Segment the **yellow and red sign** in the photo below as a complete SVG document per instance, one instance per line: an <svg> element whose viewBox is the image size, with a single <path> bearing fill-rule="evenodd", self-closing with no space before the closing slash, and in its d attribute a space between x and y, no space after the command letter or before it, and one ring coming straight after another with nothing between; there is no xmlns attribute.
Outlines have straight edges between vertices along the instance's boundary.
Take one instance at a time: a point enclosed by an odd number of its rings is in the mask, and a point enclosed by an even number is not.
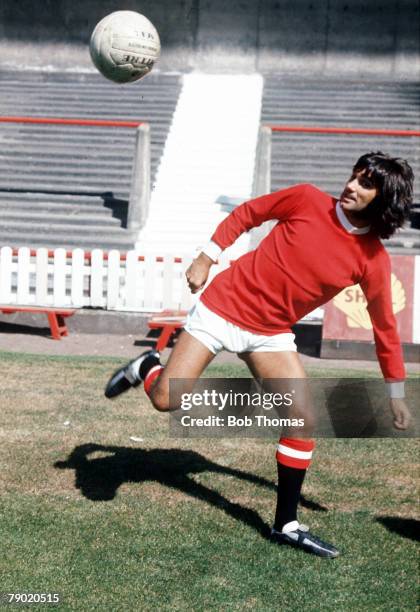
<svg viewBox="0 0 420 612"><path fill-rule="evenodd" d="M401 255L392 255L391 260L392 271L391 280L393 310L396 317L401 341L405 343L420 343L419 333L420 317L419 309L420 303L420 257ZM373 341L372 325L367 308L366 299L359 284L345 289L326 305L323 327L323 339L330 340Z"/></svg>

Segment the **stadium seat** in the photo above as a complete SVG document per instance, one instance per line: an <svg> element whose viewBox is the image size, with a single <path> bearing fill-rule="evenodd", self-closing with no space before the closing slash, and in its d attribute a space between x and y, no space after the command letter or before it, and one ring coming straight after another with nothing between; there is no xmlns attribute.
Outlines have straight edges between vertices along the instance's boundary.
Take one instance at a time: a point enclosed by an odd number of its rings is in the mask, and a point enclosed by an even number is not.
<svg viewBox="0 0 420 612"><path fill-rule="evenodd" d="M166 310L153 317L148 321L148 325L149 329L161 329L160 333L157 339L156 349L159 353L166 348L171 340L173 340L175 332L182 328L185 322L187 311L181 310Z"/></svg>

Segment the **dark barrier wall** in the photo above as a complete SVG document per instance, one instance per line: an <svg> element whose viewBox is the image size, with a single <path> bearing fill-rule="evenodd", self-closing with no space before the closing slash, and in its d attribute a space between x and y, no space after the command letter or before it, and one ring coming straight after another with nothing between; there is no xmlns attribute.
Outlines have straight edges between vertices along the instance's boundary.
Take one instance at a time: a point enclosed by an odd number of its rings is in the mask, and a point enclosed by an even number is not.
<svg viewBox="0 0 420 612"><path fill-rule="evenodd" d="M162 69L188 70L194 68L221 70L297 71L324 73L337 72L395 77L417 77L420 70L419 50L420 12L418 0L159 0L145 2L134 0L0 0L0 35L3 54L8 41L12 47L18 42L41 45L51 43L85 45L96 22L113 10L135 10L148 16L160 32L163 50L161 64Z"/></svg>

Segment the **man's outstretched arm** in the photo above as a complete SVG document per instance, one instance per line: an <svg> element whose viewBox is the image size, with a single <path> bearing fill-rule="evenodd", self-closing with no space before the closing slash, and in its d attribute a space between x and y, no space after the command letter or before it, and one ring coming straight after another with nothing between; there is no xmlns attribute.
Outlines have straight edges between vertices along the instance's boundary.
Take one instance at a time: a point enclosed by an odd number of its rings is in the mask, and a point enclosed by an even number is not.
<svg viewBox="0 0 420 612"><path fill-rule="evenodd" d="M287 219L303 202L307 187L306 185L297 185L292 187L259 197L245 202L236 208L218 225L209 242L187 270L186 277L192 293L196 293L203 288L207 280L211 266L216 263L223 250L232 245L242 233L260 225L265 221L276 219L280 221Z"/></svg>
<svg viewBox="0 0 420 612"><path fill-rule="evenodd" d="M390 279L391 275L390 261L388 255L384 252L381 260L373 271L360 282L368 303L368 310L372 323L377 354L383 375L387 384L389 396L389 405L393 418L394 428L403 430L407 429L411 421L411 413L405 401L405 391L404 387L405 371L401 344L393 311Z"/></svg>

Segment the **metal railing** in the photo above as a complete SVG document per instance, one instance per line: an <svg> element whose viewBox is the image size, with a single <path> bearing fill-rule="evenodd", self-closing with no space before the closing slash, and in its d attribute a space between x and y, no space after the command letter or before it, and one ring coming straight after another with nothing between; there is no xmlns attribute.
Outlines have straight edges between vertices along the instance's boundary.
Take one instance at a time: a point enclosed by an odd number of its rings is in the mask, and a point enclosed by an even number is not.
<svg viewBox="0 0 420 612"><path fill-rule="evenodd" d="M420 137L420 130L414 130L375 129L365 128L356 128L334 127L281 125L262 124L259 129L253 187L253 196L255 197L271 191L271 164L272 150L271 148L273 132L294 133L301 133L361 135L365 135L383 137Z"/></svg>

